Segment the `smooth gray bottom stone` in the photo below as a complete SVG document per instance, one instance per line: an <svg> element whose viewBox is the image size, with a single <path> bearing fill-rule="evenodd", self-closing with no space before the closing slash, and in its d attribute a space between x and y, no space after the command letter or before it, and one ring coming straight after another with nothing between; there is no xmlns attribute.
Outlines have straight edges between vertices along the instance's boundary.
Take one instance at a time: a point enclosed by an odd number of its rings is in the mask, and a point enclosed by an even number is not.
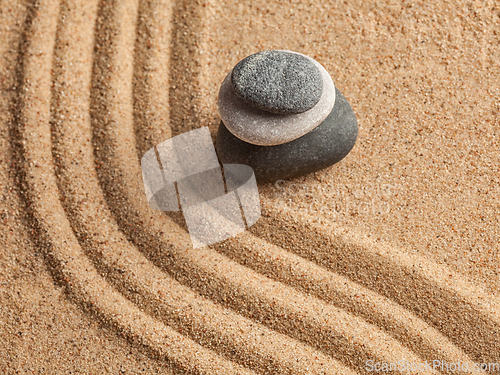
<svg viewBox="0 0 500 375"><path fill-rule="evenodd" d="M217 154L222 163L246 164L253 168L257 181L262 182L270 182L292 178L321 170L338 162L344 158L354 146L357 138L358 128L356 117L349 103L340 91L336 88L336 99L334 108L324 121L310 132L299 138L284 144L272 146L260 146L248 143L241 140L228 131L222 121L219 127L216 143Z"/></svg>

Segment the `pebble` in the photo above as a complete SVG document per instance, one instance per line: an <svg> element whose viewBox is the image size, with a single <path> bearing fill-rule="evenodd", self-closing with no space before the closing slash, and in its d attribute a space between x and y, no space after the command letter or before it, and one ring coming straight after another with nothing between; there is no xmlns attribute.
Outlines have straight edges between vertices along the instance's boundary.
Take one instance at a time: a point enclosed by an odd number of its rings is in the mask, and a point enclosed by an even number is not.
<svg viewBox="0 0 500 375"><path fill-rule="evenodd" d="M323 88L323 80L320 70L311 60L303 55L287 51L267 50L250 55L239 62L232 71L231 82L236 95L252 106L272 113L283 114L302 113L314 107L320 100Z"/></svg>
<svg viewBox="0 0 500 375"><path fill-rule="evenodd" d="M330 75L322 65L310 57L294 52L287 53L300 56L306 59L317 68L321 75L323 83L323 87L320 99L314 107L302 113L284 115L271 113L258 108L253 107L247 102L242 99L235 93L231 80L232 72L228 74L222 84L219 92L218 103L221 118L228 130L238 138L244 141L255 145L268 146L283 144L298 138L309 132L324 121L334 106L335 100L335 87Z"/></svg>
<svg viewBox="0 0 500 375"><path fill-rule="evenodd" d="M219 158L222 163L246 164L253 168L257 181L262 182L271 182L296 177L317 171L335 164L344 158L354 146L357 138L358 128L356 117L349 103L339 90L335 88L336 92L335 106L325 120L311 131L299 138L287 143L273 146L262 146L249 143L242 140L233 135L226 127L223 121L220 125L216 141L216 147Z"/></svg>

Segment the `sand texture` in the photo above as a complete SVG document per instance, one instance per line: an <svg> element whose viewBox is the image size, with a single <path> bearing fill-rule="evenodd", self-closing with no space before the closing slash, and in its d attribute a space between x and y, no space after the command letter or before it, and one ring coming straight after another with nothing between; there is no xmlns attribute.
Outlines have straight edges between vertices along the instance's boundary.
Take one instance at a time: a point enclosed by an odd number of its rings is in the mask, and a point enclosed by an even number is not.
<svg viewBox="0 0 500 375"><path fill-rule="evenodd" d="M494 0L476 1L310 1L66 0L2 0L0 10L0 374L369 374L365 362L419 362L439 360L451 363L500 362L500 4ZM352 105L359 122L359 140L350 154L337 165L299 179L259 185L263 215L251 230L210 247L193 249L182 215L154 211L146 203L139 160L148 149L170 137L206 125L214 137L220 120L216 97L223 78L244 57L264 49L286 49L309 55L321 63Z"/></svg>

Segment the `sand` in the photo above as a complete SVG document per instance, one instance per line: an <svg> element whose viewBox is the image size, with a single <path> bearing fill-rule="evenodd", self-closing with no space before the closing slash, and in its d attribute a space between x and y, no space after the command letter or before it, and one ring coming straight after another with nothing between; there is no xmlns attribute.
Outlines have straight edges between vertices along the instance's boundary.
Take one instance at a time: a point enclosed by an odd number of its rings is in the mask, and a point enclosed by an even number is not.
<svg viewBox="0 0 500 375"><path fill-rule="evenodd" d="M500 8L495 1L469 2L311 1L129 1L44 0L36 2L4 0L0 9L0 372L36 374L369 374L366 362L425 362L500 363L500 223L497 213L500 208ZM360 130L357 145L341 163L316 173L292 180L259 185L263 216L249 231L207 248L193 249L181 214L164 214L149 208L143 190L139 159L152 146L170 137L206 125L214 137L218 127L217 93L224 76L241 58L264 49L285 49L307 54L323 64L358 116ZM421 373L461 373L439 370Z"/></svg>

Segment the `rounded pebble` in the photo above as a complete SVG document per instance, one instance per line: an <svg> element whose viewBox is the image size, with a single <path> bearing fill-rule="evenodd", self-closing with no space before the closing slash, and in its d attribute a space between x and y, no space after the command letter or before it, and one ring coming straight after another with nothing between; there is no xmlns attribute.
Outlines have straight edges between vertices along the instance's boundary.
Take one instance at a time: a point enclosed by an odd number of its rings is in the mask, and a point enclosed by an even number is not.
<svg viewBox="0 0 500 375"><path fill-rule="evenodd" d="M292 52L276 50L269 50L256 53L241 60L234 68L231 75L231 82L234 90L237 95L252 106L274 113L283 114L302 113L314 107L320 99L323 88L323 78L317 66L304 56Z"/></svg>

